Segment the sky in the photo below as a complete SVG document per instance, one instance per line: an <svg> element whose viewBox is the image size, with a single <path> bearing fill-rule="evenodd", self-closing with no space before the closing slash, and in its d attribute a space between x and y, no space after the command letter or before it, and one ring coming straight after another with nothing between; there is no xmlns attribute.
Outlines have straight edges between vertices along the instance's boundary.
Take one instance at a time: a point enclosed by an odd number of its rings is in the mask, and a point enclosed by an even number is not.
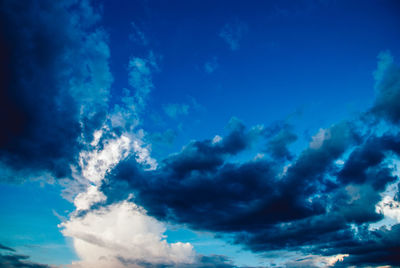
<svg viewBox="0 0 400 268"><path fill-rule="evenodd" d="M0 7L0 267L20 267L120 268L175 267L187 268L214 267L400 267L400 2L393 0L340 1L336 0L217 1L139 0L125 1L95 0L38 0L24 1L2 0Z"/></svg>

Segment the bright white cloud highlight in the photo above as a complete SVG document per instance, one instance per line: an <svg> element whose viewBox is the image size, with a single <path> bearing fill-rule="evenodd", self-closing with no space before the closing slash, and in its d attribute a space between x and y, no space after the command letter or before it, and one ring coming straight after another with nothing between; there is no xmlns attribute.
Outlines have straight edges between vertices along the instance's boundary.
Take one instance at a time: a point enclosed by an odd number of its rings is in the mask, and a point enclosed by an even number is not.
<svg viewBox="0 0 400 268"><path fill-rule="evenodd" d="M383 197L383 198L376 206L376 212L382 214L386 217L388 217L397 221L398 222L400 222L400 202L394 200L392 196L387 195Z"/></svg>
<svg viewBox="0 0 400 268"><path fill-rule="evenodd" d="M101 192L99 190L97 186L90 185L87 189L87 191L85 192L79 193L74 200L74 204L78 212L79 211L84 210L88 210L92 205L101 202L106 201L106 196Z"/></svg>
<svg viewBox="0 0 400 268"><path fill-rule="evenodd" d="M178 263L193 263L195 258L195 253L191 244L187 243L167 243L163 234L166 230L164 225L153 218L147 215L145 210L128 201L123 201L99 209L90 211L83 217L74 216L59 226L61 228L64 235L72 238L75 250L81 260L72 264L77 267L137 267L140 262L177 264ZM123 263L128 264L124 266Z"/></svg>
<svg viewBox="0 0 400 268"><path fill-rule="evenodd" d="M84 151L80 153L80 165L82 169L82 174L86 179L95 184L99 184L103 179L107 172L117 164L118 164L120 160L128 156L130 152L131 144L131 139L127 136L122 135L118 138L108 140L104 146L103 150Z"/></svg>

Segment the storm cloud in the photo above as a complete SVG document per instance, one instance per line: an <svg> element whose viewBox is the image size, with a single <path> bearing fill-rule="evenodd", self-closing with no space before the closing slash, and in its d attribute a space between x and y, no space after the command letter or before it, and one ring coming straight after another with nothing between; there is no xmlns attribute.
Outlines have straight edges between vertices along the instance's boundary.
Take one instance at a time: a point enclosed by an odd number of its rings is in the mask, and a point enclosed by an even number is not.
<svg viewBox="0 0 400 268"><path fill-rule="evenodd" d="M96 12L86 1L39 1L3 1L0 7L2 48L0 108L0 161L7 167L20 172L26 170L26 175L43 171L50 172L57 177L66 177L69 173L69 167L64 163L72 163L82 146L80 139L92 138L93 129L100 126L104 117L109 95L109 88L113 79L108 67L109 53L107 43L107 36L103 30L96 26L99 17ZM2 178L6 177L8 173L3 173Z"/></svg>

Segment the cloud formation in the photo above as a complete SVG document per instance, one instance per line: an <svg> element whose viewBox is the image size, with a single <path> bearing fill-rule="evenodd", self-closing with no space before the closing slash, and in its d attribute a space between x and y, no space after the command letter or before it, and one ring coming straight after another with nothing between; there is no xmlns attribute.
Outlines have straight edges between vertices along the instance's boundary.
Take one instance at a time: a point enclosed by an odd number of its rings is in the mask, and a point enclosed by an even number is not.
<svg viewBox="0 0 400 268"><path fill-rule="evenodd" d="M190 243L168 243L164 235L166 228L164 222L183 224L196 230L211 231L259 254L275 251L301 252L305 257L291 262L286 266L351 265L400 265L399 174L394 162L400 157L400 139L397 125L400 119L400 68L388 51L378 54L378 69L374 72L376 97L372 106L362 117L340 122L321 129L312 137L308 145L296 155L289 150L298 137L288 125L246 128L242 122L234 118L229 122L229 134L199 141L192 141L178 152L158 161L151 157L151 145L145 142L146 133L140 126L141 115L145 112L150 93L154 90L153 74L158 71L157 57L150 51L147 57L131 56L127 61L128 89L123 90L123 96L110 105L110 90L113 79L109 66L108 34L98 25L101 15L88 1L44 1L20 3L3 1L0 12L2 45L0 112L0 151L1 179L17 180L21 177L46 176L69 179L64 192L77 208L60 226L64 235L73 239L74 247L81 260L72 264L77 267L235 267L228 257L215 255L207 256L197 255ZM219 35L233 51L238 50L247 28L245 24L238 22L223 26ZM48 267L28 261L26 256L16 254L12 248L0 245L8 254L0 254L0 264L7 267ZM172 118L188 113L188 105L167 104L164 111ZM261 142L264 157L241 161L257 142ZM135 38L146 45L145 34L133 23ZM389 226L370 227L389 217L394 223ZM203 68L212 73L218 65L215 59ZM169 132L168 140L173 139L174 133Z"/></svg>
<svg viewBox="0 0 400 268"><path fill-rule="evenodd" d="M70 174L69 166L64 163L72 163L77 153L82 147L80 140L90 139L94 128L102 124L109 97L109 89L113 79L108 66L109 52L106 33L97 25L99 15L87 1L45 1L24 3L12 1L3 1L1 5L1 22L2 50L7 54L1 68L5 79L1 79L0 132L0 161L9 169L18 171L29 177L44 170L57 177L64 177ZM2 172L1 178L6 180L7 172Z"/></svg>
<svg viewBox="0 0 400 268"><path fill-rule="evenodd" d="M63 234L74 239L74 247L81 260L72 265L79 267L127 267L122 263L130 263L129 267L139 267L140 262L151 262L152 264L163 263L168 264L193 263L195 254L192 246L188 243L167 243L163 235L166 230L165 226L153 218L146 215L146 211L127 200L104 207L90 211L83 216L73 217L60 225Z"/></svg>
<svg viewBox="0 0 400 268"><path fill-rule="evenodd" d="M1 244L0 245L0 250L8 251L8 252L4 254L0 253L0 266L6 268L17 268L21 267L28 268L50 268L50 266L43 264L36 263L29 260L29 256L17 254L15 249L14 251L14 249Z"/></svg>
<svg viewBox="0 0 400 268"><path fill-rule="evenodd" d="M400 75L392 70L399 68L390 60L391 68L386 68L388 57L385 53L378 65L378 70L384 72L377 77L378 89L376 103L371 110L376 122L368 125L367 129L358 127L365 122L363 118L340 122L318 132L303 151L294 158L286 148L297 138L285 125L273 131L267 128L246 130L241 122L233 119L231 131L227 136L208 140L191 142L179 152L166 158L157 170L143 173L130 159L119 163L108 177L110 185L103 185L103 191L113 197L113 183L128 183L135 196L135 202L147 209L149 214L161 220L187 224L194 229L214 231L231 237L235 243L243 245L255 252L266 252L272 250L301 251L336 265L400 265L399 223L372 230L369 225L378 222L395 211L387 211L382 200L389 200L384 190L398 183L397 171L391 161L400 155L400 142L397 129L378 131L379 124L396 122L396 107L391 98L384 98L387 92L396 95L400 89L395 86L400 80ZM264 159L237 163L229 159L249 149L255 137L263 137L272 160ZM284 165L285 161L275 161L283 158L291 161L289 165ZM377 107L385 107L379 113Z"/></svg>
<svg viewBox="0 0 400 268"><path fill-rule="evenodd" d="M189 105L185 104L181 104L171 103L164 106L164 111L169 117L174 118L175 118L180 115L188 115Z"/></svg>

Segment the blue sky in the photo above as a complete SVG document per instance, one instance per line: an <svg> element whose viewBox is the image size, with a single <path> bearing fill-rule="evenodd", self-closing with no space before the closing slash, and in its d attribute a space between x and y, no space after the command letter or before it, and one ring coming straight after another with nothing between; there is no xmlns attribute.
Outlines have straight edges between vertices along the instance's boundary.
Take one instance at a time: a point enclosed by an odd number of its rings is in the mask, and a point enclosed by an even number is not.
<svg viewBox="0 0 400 268"><path fill-rule="evenodd" d="M399 265L400 217L399 171L400 71L399 3L395 1L322 1L312 0L290 1L109 1L71 0L65 1L37 0L26 3L5 0L0 6L0 69L1 73L0 148L0 264L13 267L134 267L302 267Z"/></svg>

